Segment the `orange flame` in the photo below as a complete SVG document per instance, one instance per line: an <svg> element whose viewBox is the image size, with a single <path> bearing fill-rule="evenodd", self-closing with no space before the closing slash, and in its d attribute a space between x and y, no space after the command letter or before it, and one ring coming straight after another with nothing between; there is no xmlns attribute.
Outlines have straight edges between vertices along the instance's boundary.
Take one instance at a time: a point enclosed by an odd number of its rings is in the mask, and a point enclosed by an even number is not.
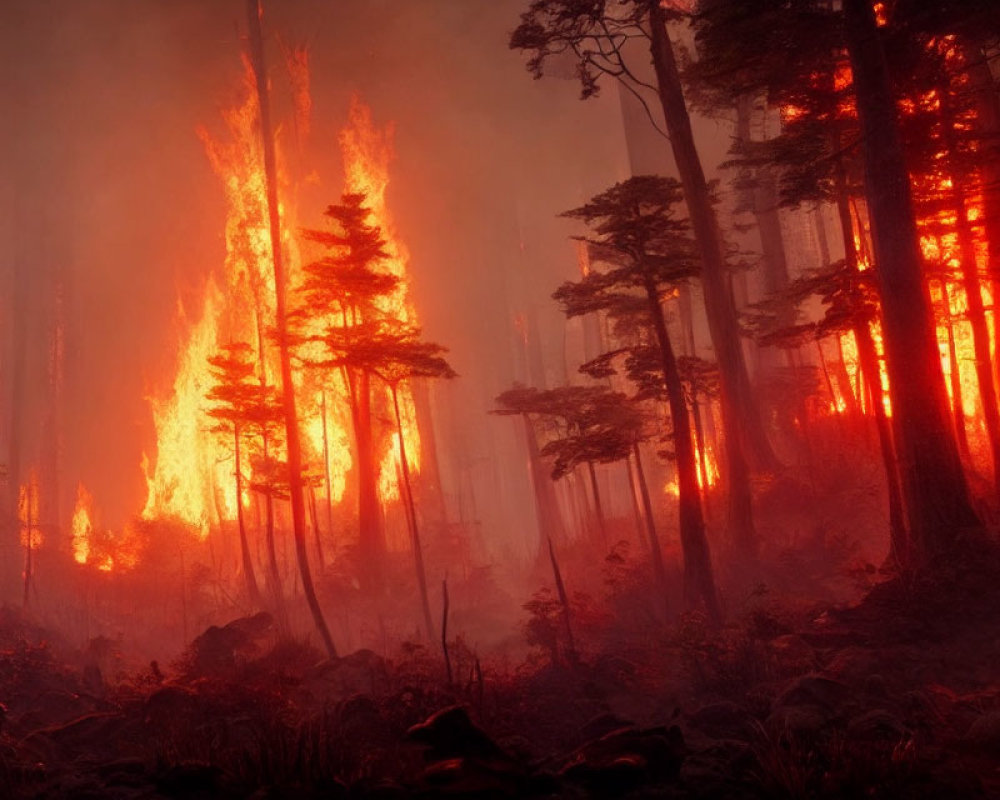
<svg viewBox="0 0 1000 800"><path fill-rule="evenodd" d="M74 560L78 563L83 564L87 563L91 547L91 538L93 533L92 512L92 497L82 484L78 484L76 505L71 523L72 539L71 543Z"/></svg>
<svg viewBox="0 0 1000 800"><path fill-rule="evenodd" d="M228 207L224 280L207 284L201 318L186 328L170 393L151 402L157 434L155 468L144 462L148 492L143 518L178 518L206 537L213 525L235 519L237 508L231 442L209 430L205 397L214 384L207 359L226 341L247 341L257 350L259 375L268 379L278 373L276 356L263 333L274 325L274 280L270 247L265 178L259 135L258 109L251 68L247 62L242 102L222 113L226 137L216 139L203 128L198 131L212 167L222 182ZM389 258L381 267L404 279L410 255L398 239L386 204L392 128L375 128L369 111L356 97L351 104L348 124L340 135L348 193L365 193L373 224L381 228ZM332 502L341 502L351 466L348 390L338 375L296 374L295 385L307 468L322 470L325 426ZM281 144L278 140L280 215L291 286L300 282L303 272L290 184ZM414 402L408 385L398 388L408 458L413 472L419 471L420 445ZM309 105L307 56L297 50L291 59L298 133L306 131ZM383 503L397 498L395 447L388 432L379 439L380 484ZM385 302L382 311L411 325L416 319L403 282ZM325 420L320 399L326 394ZM389 402L379 396L378 402L391 409ZM337 326L339 319L322 322Z"/></svg>

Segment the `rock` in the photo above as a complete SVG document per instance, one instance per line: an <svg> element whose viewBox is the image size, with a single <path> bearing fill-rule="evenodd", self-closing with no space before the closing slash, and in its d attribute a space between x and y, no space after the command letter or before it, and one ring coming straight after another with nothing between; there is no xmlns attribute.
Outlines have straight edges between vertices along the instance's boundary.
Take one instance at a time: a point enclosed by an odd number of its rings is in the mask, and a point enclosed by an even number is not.
<svg viewBox="0 0 1000 800"><path fill-rule="evenodd" d="M385 660L369 649L362 649L343 657L324 660L306 672L304 682L314 696L322 699L346 697L361 694L374 694L382 687L388 685L388 671Z"/></svg>
<svg viewBox="0 0 1000 800"><path fill-rule="evenodd" d="M421 775L421 782L429 797L449 796L462 797L521 797L525 773L508 765L475 758L456 758L437 762L427 767Z"/></svg>
<svg viewBox="0 0 1000 800"><path fill-rule="evenodd" d="M213 625L207 629L192 642L189 651L189 661L187 671L189 677L227 675L234 671L240 657L245 658L258 650L258 641L271 630L273 623L272 616L264 611L252 616L239 618L221 627Z"/></svg>
<svg viewBox="0 0 1000 800"><path fill-rule="evenodd" d="M787 706L801 706L806 705L815 706L828 711L837 711L850 697L850 690L846 685L838 681L815 674L809 674L796 679L779 697L775 704L776 707Z"/></svg>
<svg viewBox="0 0 1000 800"><path fill-rule="evenodd" d="M476 757L481 758L507 758L505 754L486 733L472 722L464 708L456 705L436 712L423 722L412 727L407 732L407 737L428 747L425 757L428 761L441 761L458 758Z"/></svg>
<svg viewBox="0 0 1000 800"><path fill-rule="evenodd" d="M856 646L849 646L838 651L827 666L826 671L842 682L855 684L865 681L869 675L878 672L880 665L878 658L870 649Z"/></svg>
<svg viewBox="0 0 1000 800"><path fill-rule="evenodd" d="M965 740L972 748L991 755L1000 756L1000 711L991 711L982 715L973 721L965 736Z"/></svg>
<svg viewBox="0 0 1000 800"><path fill-rule="evenodd" d="M897 742L903 738L907 731L903 722L894 714L883 709L873 709L852 719L848 725L848 736L853 739L867 742L876 741Z"/></svg>
<svg viewBox="0 0 1000 800"><path fill-rule="evenodd" d="M676 779L684 759L686 750L683 736L679 728L661 726L647 729L630 728L612 732L577 749L559 772L564 778L582 786L593 795L600 797L624 794L650 781L663 782Z"/></svg>
<svg viewBox="0 0 1000 800"><path fill-rule="evenodd" d="M614 731L633 726L633 722L613 713L604 713L590 719L581 729L581 740L585 742L599 738Z"/></svg>
<svg viewBox="0 0 1000 800"><path fill-rule="evenodd" d="M787 739L804 739L808 740L818 738L828 724L828 717L823 709L815 705L782 705L776 708L765 722L766 729L777 738L783 737Z"/></svg>
<svg viewBox="0 0 1000 800"><path fill-rule="evenodd" d="M779 673L788 674L797 674L815 669L817 665L815 650L802 637L794 634L780 635L770 641L769 647Z"/></svg>

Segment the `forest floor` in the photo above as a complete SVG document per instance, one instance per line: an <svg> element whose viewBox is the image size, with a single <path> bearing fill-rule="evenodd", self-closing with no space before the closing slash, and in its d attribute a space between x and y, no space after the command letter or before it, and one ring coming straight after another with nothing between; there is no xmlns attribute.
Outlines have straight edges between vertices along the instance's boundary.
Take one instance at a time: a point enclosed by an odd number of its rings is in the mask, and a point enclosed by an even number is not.
<svg viewBox="0 0 1000 800"><path fill-rule="evenodd" d="M712 631L693 614L668 625L632 617L627 627L578 619L579 664L555 638L524 664L484 656L481 662L457 641L452 648L453 681L449 686L440 654L409 644L390 660L367 650L328 660L308 645L276 638L266 615L242 619L203 632L176 664L125 673L110 681L116 655L108 640L92 640L85 663L15 611L0 612L0 697L5 705L0 732L0 796L16 798L232 798L449 797L892 798L1000 797L1000 582L993 562L917 584L877 583L861 603L834 607L770 598L741 613L721 631ZM535 639L544 642L549 605L534 605ZM588 638L587 626L600 627L600 636Z"/></svg>

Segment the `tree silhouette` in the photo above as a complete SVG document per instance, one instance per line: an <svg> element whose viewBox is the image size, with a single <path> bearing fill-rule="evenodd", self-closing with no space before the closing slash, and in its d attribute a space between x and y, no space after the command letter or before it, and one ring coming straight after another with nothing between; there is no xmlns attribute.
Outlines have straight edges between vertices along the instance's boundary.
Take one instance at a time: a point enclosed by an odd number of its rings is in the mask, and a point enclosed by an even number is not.
<svg viewBox="0 0 1000 800"><path fill-rule="evenodd" d="M212 376L216 382L207 395L207 399L213 404L207 413L217 422L211 430L231 439L234 453L234 469L238 524L242 567L249 599L254 606L260 608L264 607L257 582L248 542L243 505L243 470L242 445L248 414L259 398L260 387L256 379L252 348L246 343L239 342L222 346L220 353L208 358Z"/></svg>
<svg viewBox="0 0 1000 800"><path fill-rule="evenodd" d="M658 100L680 179L702 270L702 285L710 333L721 373L721 407L727 447L727 467L732 485L747 483L748 459L758 468L771 469L778 463L770 444L746 368L735 305L718 222L695 143L674 50L667 31L667 21L677 12L665 9L659 0L626 0L616 4L558 0L533 0L510 38L510 47L531 53L527 68L537 79L543 75L546 63L552 56L574 59L584 99L597 93L601 76L613 78L643 102L642 90L652 91ZM639 79L627 56L628 44L634 41L648 45L656 78L653 85Z"/></svg>
<svg viewBox="0 0 1000 800"><path fill-rule="evenodd" d="M399 400L399 387L404 382L420 378L453 378L457 375L442 355L447 351L442 346L420 340L420 331L397 320L384 318L378 321L345 327L330 327L322 339L330 358L324 361L313 361L314 365L347 370L377 376L388 388L391 398L398 441L404 505L407 511L407 520L411 535L416 575L420 592L425 626L429 641L435 637L429 603L423 553L412 486L410 465L406 449L406 440Z"/></svg>
<svg viewBox="0 0 1000 800"><path fill-rule="evenodd" d="M377 304L397 289L399 278L376 269L388 256L380 228L367 224L371 211L364 204L364 194L343 194L341 203L328 206L325 213L336 225L333 231L306 230L303 235L331 250L327 255L305 266L306 277L300 290L302 305L295 315L297 340L328 343L342 339L357 343L374 331L384 314ZM377 492L372 409L371 371L362 366L345 362L324 361L303 357L310 366L340 368L349 391L349 401L358 462L359 550L364 581L373 585L377 584L385 551L385 543Z"/></svg>
<svg viewBox="0 0 1000 800"><path fill-rule="evenodd" d="M621 182L564 215L587 223L592 234L579 238L590 246L592 262L601 267L575 283L565 284L554 294L570 317L590 309L619 307L627 294L643 300L646 318L656 344L663 383L669 404L678 474L680 530L685 563L685 588L688 599L701 598L713 619L720 618L703 514L695 448L692 438L687 398L662 309L662 299L668 290L700 273L698 253L685 220L674 218L674 208L682 199L681 186L676 180L653 176L639 176ZM730 472L730 521L738 545L746 553L752 553L757 545L753 531L749 478L745 473L738 482Z"/></svg>
<svg viewBox="0 0 1000 800"><path fill-rule="evenodd" d="M261 21L262 11L259 0L247 0L251 56L258 102L265 171L269 230L275 291L275 322L281 370L281 397L285 428L288 458L287 466L296 553L305 596L316 626L329 657L336 657L336 649L314 587L309 566L305 535L306 521L303 487L301 446L291 361L291 352L287 320L286 295L286 276L283 257L275 148L270 116L270 104Z"/></svg>

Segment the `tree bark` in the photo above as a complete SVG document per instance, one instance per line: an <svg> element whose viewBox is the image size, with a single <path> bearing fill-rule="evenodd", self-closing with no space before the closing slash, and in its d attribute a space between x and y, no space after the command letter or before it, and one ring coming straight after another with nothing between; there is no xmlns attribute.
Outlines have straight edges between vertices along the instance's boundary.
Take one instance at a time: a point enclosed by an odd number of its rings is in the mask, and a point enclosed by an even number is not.
<svg viewBox="0 0 1000 800"><path fill-rule="evenodd" d="M260 593L250 552L246 528L242 498L243 488L239 426L234 425L234 448L237 508L237 516L242 564L248 595L251 603L254 607L260 609L265 607Z"/></svg>
<svg viewBox="0 0 1000 800"><path fill-rule="evenodd" d="M352 405L357 461L359 531L359 551L363 581L369 589L377 588L381 584L384 556L386 548L377 487L377 475L378 465L375 458L372 422L370 374L363 371L353 381L356 388L356 402Z"/></svg>
<svg viewBox="0 0 1000 800"><path fill-rule="evenodd" d="M330 658L336 657L336 650L316 594L308 562L305 531L306 525L301 462L302 458L294 384L292 374L289 341L286 322L285 275L281 241L275 149L271 126L268 83L266 74L261 22L262 9L259 0L248 0L248 16L252 59L256 81L267 190L270 242L274 269L276 309L275 314L282 380L281 392L285 422L289 485L296 552L305 595L315 624Z"/></svg>
<svg viewBox="0 0 1000 800"><path fill-rule="evenodd" d="M774 469L778 463L766 433L757 400L752 391L744 357L735 304L723 255L721 236L692 132L673 49L667 33L664 12L655 0L650 5L651 52L658 83L659 95L702 264L702 283L710 334L720 369L721 402L728 495L728 523L736 540L745 546L756 540L751 498L749 458L757 469ZM746 553L750 556L756 552L755 543Z"/></svg>
<svg viewBox="0 0 1000 800"><path fill-rule="evenodd" d="M943 278L940 281L944 311L948 353L950 365L950 372L948 377L951 390L951 409L957 444L960 456L965 463L971 466L973 462L969 445L965 419L962 384L954 333L954 322L950 309L950 294L947 287L947 280Z"/></svg>
<svg viewBox="0 0 1000 800"><path fill-rule="evenodd" d="M324 476L326 506L327 535L333 537L333 511L332 486L329 457L328 428L328 423L326 397L326 393L324 389L321 393L322 435L323 444Z"/></svg>
<svg viewBox="0 0 1000 800"><path fill-rule="evenodd" d="M704 602L709 618L716 624L722 621L703 516L695 450L693 445L688 409L683 386L668 333L656 286L650 277L646 282L647 307L651 317L658 342L671 416L678 482L679 528L684 561L685 596L690 604L698 597Z"/></svg>
<svg viewBox="0 0 1000 800"><path fill-rule="evenodd" d="M736 309L723 253L721 236L710 194L694 139L675 56L667 31L664 11L656 0L650 3L651 53L657 81L659 96L702 265L702 283L710 334L721 371L722 405L727 451L733 454L727 461L735 463L749 458L756 469L773 469L778 462L766 433L757 400L752 391L744 357ZM737 463L734 473L741 472Z"/></svg>
<svg viewBox="0 0 1000 800"><path fill-rule="evenodd" d="M886 482L890 535L890 558L898 568L906 568L910 563L910 547L898 465L891 427L885 408L878 355L867 318L860 318L852 327L858 352L858 396L864 397L863 386L867 385L869 402L875 421L880 453ZM847 268L852 274L858 271L858 256L855 243L849 203L843 171L839 170L837 190L837 205Z"/></svg>
<svg viewBox="0 0 1000 800"><path fill-rule="evenodd" d="M594 501L594 511L599 533L600 533L603 545L607 548L608 542L606 524L594 463L588 460L587 465L589 480Z"/></svg>
<svg viewBox="0 0 1000 800"><path fill-rule="evenodd" d="M653 509L643 466L639 445L635 442L633 449L637 476L647 528L653 566L654 576L663 594L665 606L669 611L668 586L664 562L660 543L653 516Z"/></svg>
<svg viewBox="0 0 1000 800"><path fill-rule="evenodd" d="M990 338L982 295L973 234L968 218L968 210L965 198L956 180L953 185L958 237L960 245L962 278L967 300L968 316L972 330L976 372L987 438L990 450L994 481L994 496L1000 499L1000 417L990 349Z"/></svg>
<svg viewBox="0 0 1000 800"><path fill-rule="evenodd" d="M954 550L964 531L981 528L981 523L972 505L960 458L947 418L947 401L929 294L921 273L921 258L909 182L896 117L897 109L872 7L868 0L843 0L845 28L854 81L854 89L862 131L867 195L874 235L875 268L881 291L884 342L892 397L894 438L900 466L902 492L909 519L914 555L920 567L929 567Z"/></svg>
<svg viewBox="0 0 1000 800"><path fill-rule="evenodd" d="M415 569L421 600L427 636L429 642L434 640L434 630L429 603L425 568L411 481L410 473L399 404L397 386L391 383L390 388L392 397L400 449L400 463L402 472L405 495L404 501L408 509L412 540L412 545Z"/></svg>

